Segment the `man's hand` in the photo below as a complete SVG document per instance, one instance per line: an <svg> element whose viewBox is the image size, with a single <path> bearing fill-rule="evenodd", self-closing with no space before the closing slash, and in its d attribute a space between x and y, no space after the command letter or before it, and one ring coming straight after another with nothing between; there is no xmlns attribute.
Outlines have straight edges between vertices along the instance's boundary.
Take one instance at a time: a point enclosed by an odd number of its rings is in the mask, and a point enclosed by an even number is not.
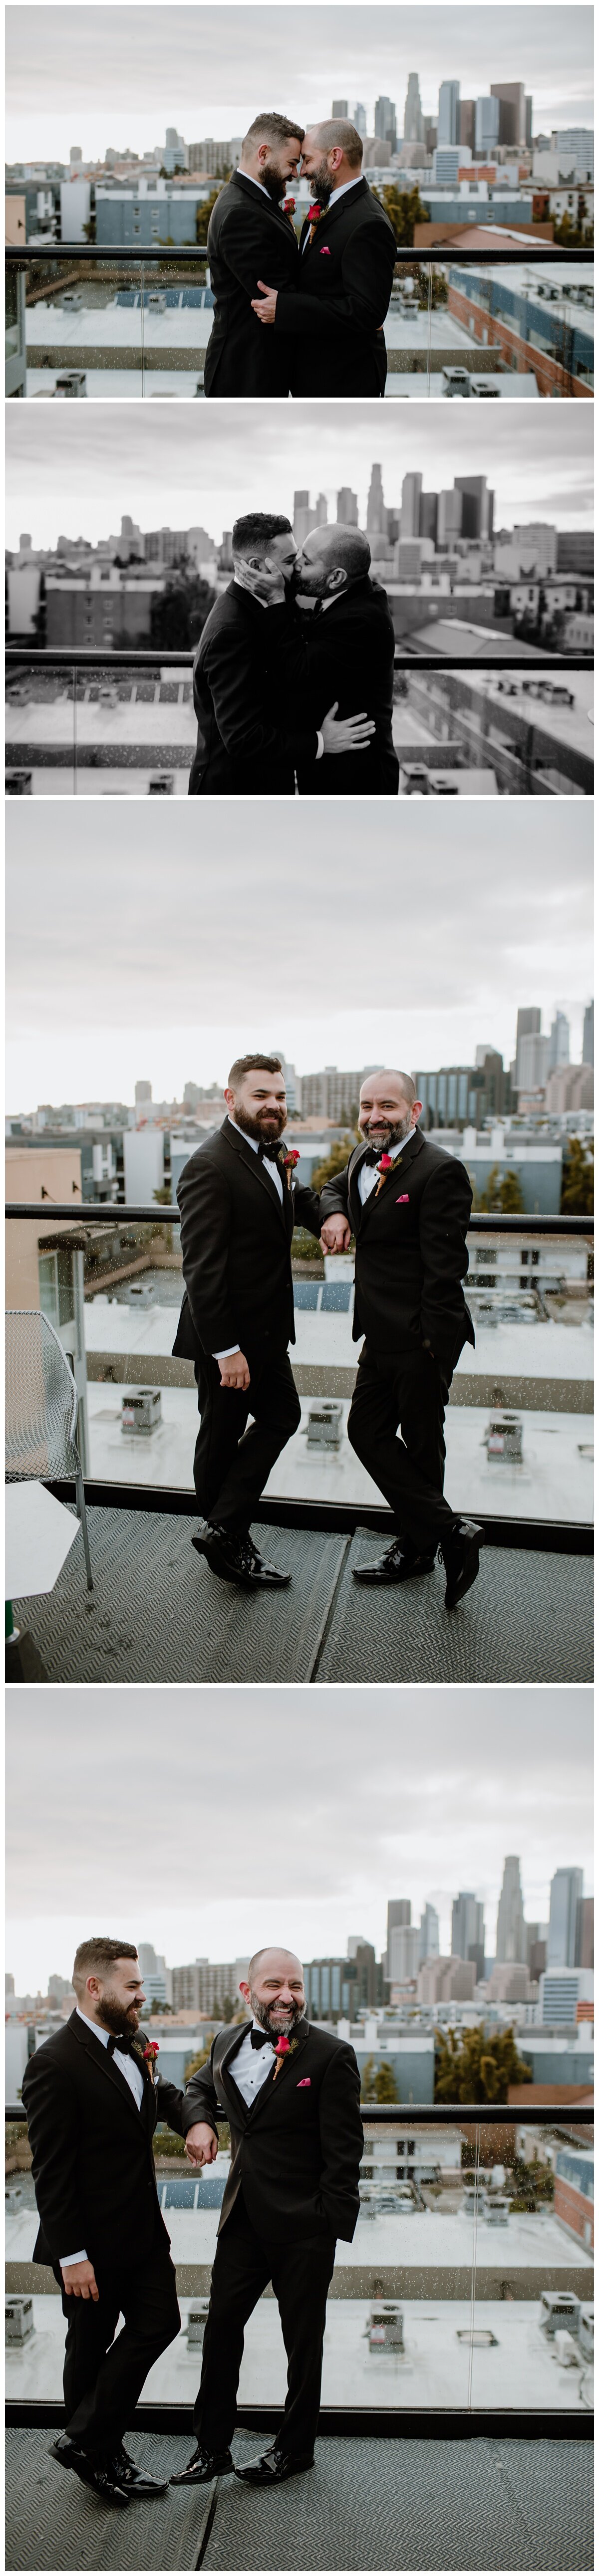
<svg viewBox="0 0 599 2576"><path fill-rule="evenodd" d="M238 1351L225 1357L219 1362L221 1386L239 1391L244 1391L250 1386L250 1374L248 1364L242 1352Z"/></svg>
<svg viewBox="0 0 599 2576"><path fill-rule="evenodd" d="M252 309L260 322L274 326L277 300L277 290L270 289L265 282L259 280L258 285L261 290L260 297L252 300Z"/></svg>
<svg viewBox="0 0 599 2576"><path fill-rule="evenodd" d="M283 604L285 599L285 585L279 566L271 566L267 561L257 569L240 558L235 573L236 584L253 596L261 600L266 606Z"/></svg>
<svg viewBox="0 0 599 2576"><path fill-rule="evenodd" d="M341 754L351 751L362 751L367 749L375 728L374 720L369 719L365 711L349 719L336 721L338 705L336 700L325 717L320 728L323 738L325 754Z"/></svg>
<svg viewBox="0 0 599 2576"><path fill-rule="evenodd" d="M85 2259L65 2267L61 2267L64 2286L66 2294L85 2300L91 2299L97 2303L99 2298L99 2293L96 2282L93 2265L89 2260Z"/></svg>
<svg viewBox="0 0 599 2576"><path fill-rule="evenodd" d="M332 1254L344 1252L348 1249L351 1241L351 1226L341 1213L330 1215L323 1225L320 1239L323 1250L327 1253Z"/></svg>
<svg viewBox="0 0 599 2576"><path fill-rule="evenodd" d="M185 2140L185 2151L193 2166L200 2167L215 2160L218 2150L218 2138L209 2124L198 2122L188 2130Z"/></svg>

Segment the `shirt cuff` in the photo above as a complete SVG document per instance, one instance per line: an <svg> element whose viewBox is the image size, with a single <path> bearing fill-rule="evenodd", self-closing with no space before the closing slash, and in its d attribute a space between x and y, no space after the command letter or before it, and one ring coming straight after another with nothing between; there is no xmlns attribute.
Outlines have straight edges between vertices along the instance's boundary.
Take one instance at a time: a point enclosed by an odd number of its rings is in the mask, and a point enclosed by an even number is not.
<svg viewBox="0 0 599 2576"><path fill-rule="evenodd" d="M66 2268L82 2261L88 2261L86 2249L84 2248L65 2257L59 2257L59 2264L61 2269Z"/></svg>
<svg viewBox="0 0 599 2576"><path fill-rule="evenodd" d="M224 1350L214 1352L213 1355L219 1364L228 1356L232 1356L240 1352L240 1344L229 1346Z"/></svg>
<svg viewBox="0 0 599 2576"><path fill-rule="evenodd" d="M322 732L318 730L317 735L317 752L316 757L318 761L324 754L324 738Z"/></svg>

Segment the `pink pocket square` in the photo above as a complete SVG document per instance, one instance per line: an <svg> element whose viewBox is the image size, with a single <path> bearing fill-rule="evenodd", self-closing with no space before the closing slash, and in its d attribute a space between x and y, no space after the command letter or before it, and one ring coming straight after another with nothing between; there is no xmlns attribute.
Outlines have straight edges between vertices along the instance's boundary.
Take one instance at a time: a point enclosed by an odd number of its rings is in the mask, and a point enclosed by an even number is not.
<svg viewBox="0 0 599 2576"><path fill-rule="evenodd" d="M409 1193L405 1193L397 1197L396 1204L409 1204Z"/></svg>
<svg viewBox="0 0 599 2576"><path fill-rule="evenodd" d="M326 244L321 247L320 256L330 256L330 249Z"/></svg>
<svg viewBox="0 0 599 2576"><path fill-rule="evenodd" d="M296 2090L311 2086L311 2078L304 2078L299 2080Z"/></svg>

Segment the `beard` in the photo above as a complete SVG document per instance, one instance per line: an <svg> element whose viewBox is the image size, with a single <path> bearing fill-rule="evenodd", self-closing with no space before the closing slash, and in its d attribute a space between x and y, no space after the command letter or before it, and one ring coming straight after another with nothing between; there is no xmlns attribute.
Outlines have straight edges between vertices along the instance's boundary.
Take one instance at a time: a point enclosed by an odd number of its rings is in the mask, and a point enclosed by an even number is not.
<svg viewBox="0 0 599 2576"><path fill-rule="evenodd" d="M333 180L325 157L309 180L311 198L323 208L328 205L333 188Z"/></svg>
<svg viewBox="0 0 599 2576"><path fill-rule="evenodd" d="M304 2011L304 2003L294 2002L288 2007L283 2007L276 2004L268 2005L263 2002L252 1992L250 1998L252 2010L256 2021L269 2037L282 2035L287 2036L293 2032Z"/></svg>
<svg viewBox="0 0 599 2576"><path fill-rule="evenodd" d="M272 1149L274 1157L286 1124L287 1108L279 1113L276 1129L274 1123L274 1115L271 1127L270 1118L264 1124L261 1117L253 1117L240 1106L235 1103L235 1121L244 1134Z"/></svg>
<svg viewBox="0 0 599 2576"><path fill-rule="evenodd" d="M115 2036L126 2035L130 2037L135 2035L139 2026L140 2010L135 2003L125 2008L116 1995L106 1994L101 1998L101 2019Z"/></svg>
<svg viewBox="0 0 599 2576"><path fill-rule="evenodd" d="M408 1113L403 1120L375 1131L365 1127L361 1130L366 1143L380 1146L381 1152L386 1151L404 1141L411 1129L411 1115Z"/></svg>
<svg viewBox="0 0 599 2576"><path fill-rule="evenodd" d="M276 163L274 162L264 167L262 183L273 203L280 204L285 196L288 185L292 185L281 174Z"/></svg>

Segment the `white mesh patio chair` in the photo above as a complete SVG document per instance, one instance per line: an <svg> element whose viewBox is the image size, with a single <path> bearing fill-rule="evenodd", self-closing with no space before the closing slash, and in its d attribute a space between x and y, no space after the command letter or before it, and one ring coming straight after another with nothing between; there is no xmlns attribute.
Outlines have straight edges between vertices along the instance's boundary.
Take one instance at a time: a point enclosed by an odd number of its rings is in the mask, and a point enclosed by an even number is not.
<svg viewBox="0 0 599 2576"><path fill-rule="evenodd" d="M6 1382L5 1465L6 1481L47 1481L57 1478L74 1478L78 1516L81 1523L88 1589L93 1590L83 1477L76 1436L78 1400L74 1375L57 1333L46 1315L36 1309L6 1311Z"/></svg>

